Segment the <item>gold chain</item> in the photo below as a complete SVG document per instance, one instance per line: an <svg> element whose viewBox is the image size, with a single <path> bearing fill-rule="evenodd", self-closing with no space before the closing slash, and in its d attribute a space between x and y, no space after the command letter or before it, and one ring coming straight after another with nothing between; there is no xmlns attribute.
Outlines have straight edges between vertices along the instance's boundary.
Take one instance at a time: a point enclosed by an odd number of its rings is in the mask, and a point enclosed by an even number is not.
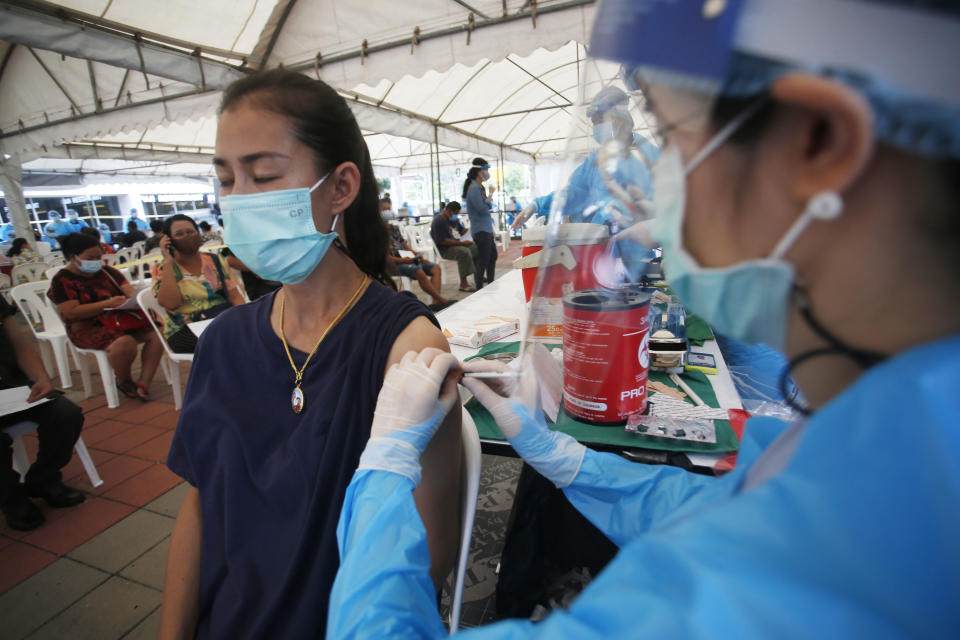
<svg viewBox="0 0 960 640"><path fill-rule="evenodd" d="M301 368L298 370L293 359L284 334L285 296L285 292L282 292L280 316L280 336L287 356L291 366L295 373L295 387L299 388L305 370L310 360L313 356L328 333L347 312L359 296L368 280L368 276L365 273L359 287L338 314L323 332Z"/></svg>

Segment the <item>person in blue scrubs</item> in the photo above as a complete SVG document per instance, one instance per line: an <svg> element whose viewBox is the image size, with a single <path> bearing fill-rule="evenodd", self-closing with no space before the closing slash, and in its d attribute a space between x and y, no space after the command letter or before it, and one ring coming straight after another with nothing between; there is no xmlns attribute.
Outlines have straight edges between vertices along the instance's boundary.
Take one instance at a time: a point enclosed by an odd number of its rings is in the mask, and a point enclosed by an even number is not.
<svg viewBox="0 0 960 640"><path fill-rule="evenodd" d="M111 244L112 230L106 223L102 222L97 225L102 241L107 244Z"/></svg>
<svg viewBox="0 0 960 640"><path fill-rule="evenodd" d="M139 212L135 207L130 209L129 217L124 220L122 229L127 229L129 224L131 221L135 223L138 230L145 231L149 229L148 223L140 217Z"/></svg>
<svg viewBox="0 0 960 640"><path fill-rule="evenodd" d="M79 233L85 227L89 226L87 222L80 219L77 211L72 209L66 209L66 218L65 222L71 226L71 232L75 232Z"/></svg>
<svg viewBox="0 0 960 640"><path fill-rule="evenodd" d="M57 237L69 235L72 231L72 225L68 222L64 220L59 212L55 210L48 211L48 218L49 222L44 226L44 239L55 249L59 248Z"/></svg>
<svg viewBox="0 0 960 640"><path fill-rule="evenodd" d="M562 213L565 220L571 222L588 222L608 225L614 233L646 217L643 203L652 197L652 178L647 165L656 161L659 156L659 148L634 130L634 120L628 109L629 98L623 90L613 86L606 86L593 97L586 114L593 124L593 137L599 146L574 170L565 188ZM519 228L533 216L549 214L555 192L537 198L514 219L511 228Z"/></svg>
<svg viewBox="0 0 960 640"><path fill-rule="evenodd" d="M656 120L664 149L656 175L653 235L663 247L665 273L679 299L733 339L777 347L805 398L804 418L789 424L763 417L747 421L735 471L717 479L673 468L643 465L585 448L571 438L549 429L536 405L535 377L464 379L524 460L563 490L569 501L619 547L619 553L566 610L555 611L538 623L511 619L464 633L475 638L794 637L951 637L960 623L960 432L960 281L956 186L960 181L960 94L953 61L960 55L960 14L953 2L818 1L815 11L791 2L649 3L638 13L626 1L602 3L597 12L591 55L626 64ZM447 635L429 591L427 542L410 497L418 478L417 454L452 401L451 387L462 371L503 373L496 362L458 364L442 353L407 356L387 377L397 376L400 390L381 394L380 403L397 409L391 421L376 422L345 500L338 531L342 564L330 600L329 638L439 638ZM910 269L891 256L911 255Z"/></svg>
<svg viewBox="0 0 960 640"><path fill-rule="evenodd" d="M13 224L8 222L3 224L0 228L0 240L2 240L3 244L10 244L16 236L16 232L13 226Z"/></svg>

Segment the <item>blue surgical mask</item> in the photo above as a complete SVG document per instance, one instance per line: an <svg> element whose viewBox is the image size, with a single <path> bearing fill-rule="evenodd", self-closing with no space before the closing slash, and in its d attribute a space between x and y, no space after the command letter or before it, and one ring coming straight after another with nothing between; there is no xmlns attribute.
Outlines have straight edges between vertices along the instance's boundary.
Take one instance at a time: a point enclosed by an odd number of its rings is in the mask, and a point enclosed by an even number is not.
<svg viewBox="0 0 960 640"><path fill-rule="evenodd" d="M390 210L383 210L385 211L381 211L381 215L382 219L387 220L393 220L394 218L394 213Z"/></svg>
<svg viewBox="0 0 960 640"><path fill-rule="evenodd" d="M80 259L78 267L80 271L86 274L94 274L100 271L103 265L100 260L84 260Z"/></svg>
<svg viewBox="0 0 960 640"><path fill-rule="evenodd" d="M601 145L606 144L614 139L614 130L611 122L607 121L594 124L593 131L593 136L597 143Z"/></svg>
<svg viewBox="0 0 960 640"><path fill-rule="evenodd" d="M238 258L255 273L264 279L290 284L302 282L316 268L337 236L334 230L337 220L335 216L329 234L317 231L313 218L310 194L324 182L329 173L310 188L288 189L252 194L224 196L220 203L225 225L225 242Z"/></svg>
<svg viewBox="0 0 960 640"><path fill-rule="evenodd" d="M663 248L663 269L669 285L688 310L700 316L721 334L749 343L763 343L782 351L785 343L789 297L795 277L794 267L782 258L816 214L811 214L811 207L800 217L777 245L768 258L747 260L722 268L704 268L684 249L682 234L685 206L686 176L733 133L752 114L745 112L717 134L694 158L685 169L678 149L674 146L665 150L654 170L654 207L656 215L651 232Z"/></svg>

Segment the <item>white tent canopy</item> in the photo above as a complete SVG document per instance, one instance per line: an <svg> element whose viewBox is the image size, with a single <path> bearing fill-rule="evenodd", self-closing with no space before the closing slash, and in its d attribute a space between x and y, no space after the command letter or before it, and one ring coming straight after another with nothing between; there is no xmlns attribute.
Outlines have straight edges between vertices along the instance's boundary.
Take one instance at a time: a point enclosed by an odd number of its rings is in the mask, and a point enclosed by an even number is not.
<svg viewBox="0 0 960 640"><path fill-rule="evenodd" d="M468 0L408 0L401 8L386 0L242 0L166 1L161 7L145 0L70 0L53 3L15 0L6 5L0 27L0 138L0 150L25 162L38 159L117 160L119 170L137 172L129 162L206 163L213 149L219 89L248 71L282 64L322 78L346 95L367 138L376 165L404 168L461 162L474 155L532 164L541 158L555 159L578 116L574 107L593 10L591 0ZM43 169L41 162L25 165L28 170ZM424 144L397 142L400 137Z"/></svg>

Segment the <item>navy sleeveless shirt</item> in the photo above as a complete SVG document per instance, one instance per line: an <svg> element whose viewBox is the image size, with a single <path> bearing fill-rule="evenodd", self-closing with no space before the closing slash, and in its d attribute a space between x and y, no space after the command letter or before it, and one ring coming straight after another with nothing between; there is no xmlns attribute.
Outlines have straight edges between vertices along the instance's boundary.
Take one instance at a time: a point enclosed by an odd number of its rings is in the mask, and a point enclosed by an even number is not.
<svg viewBox="0 0 960 640"><path fill-rule="evenodd" d="M281 342L268 321L274 295L225 311L201 336L189 378L183 406L167 462L169 468L199 490L203 530L198 638L296 638L324 637L329 594L338 566L336 527L344 495L368 436L389 353L397 336L419 315L436 322L429 310L410 293L397 293L373 281L352 309L328 334L307 366L301 387L305 396L305 409L297 416L289 404L295 378ZM295 363L301 367L308 354L291 349Z"/></svg>

